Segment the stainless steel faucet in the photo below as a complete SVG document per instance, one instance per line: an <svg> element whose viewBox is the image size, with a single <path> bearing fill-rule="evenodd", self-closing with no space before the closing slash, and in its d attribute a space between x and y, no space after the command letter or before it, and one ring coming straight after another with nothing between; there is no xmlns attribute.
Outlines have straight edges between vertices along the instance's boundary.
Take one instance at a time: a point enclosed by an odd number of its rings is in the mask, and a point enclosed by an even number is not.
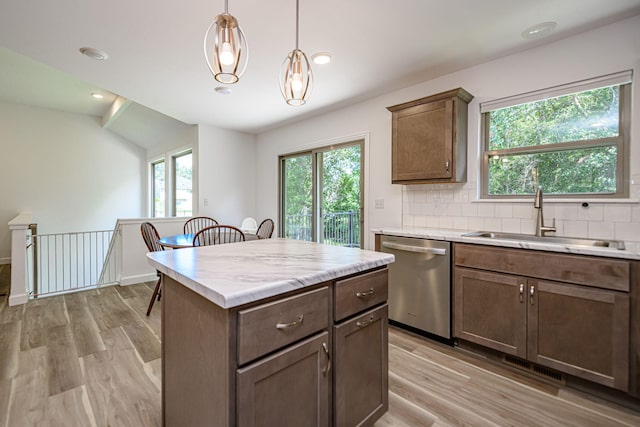
<svg viewBox="0 0 640 427"><path fill-rule="evenodd" d="M543 195L542 188L543 187L539 186L536 193L534 201L534 208L538 210L537 215L535 235L538 236L544 236L548 232L556 232L555 221L554 217L552 226L544 226L543 207Z"/></svg>

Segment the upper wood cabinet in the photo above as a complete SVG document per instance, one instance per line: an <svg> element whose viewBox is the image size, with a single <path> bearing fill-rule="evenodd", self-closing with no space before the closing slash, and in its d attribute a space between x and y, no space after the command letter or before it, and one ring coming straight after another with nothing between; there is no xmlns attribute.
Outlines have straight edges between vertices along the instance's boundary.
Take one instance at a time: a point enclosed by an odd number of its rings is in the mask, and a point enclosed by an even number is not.
<svg viewBox="0 0 640 427"><path fill-rule="evenodd" d="M386 108L392 112L392 183L406 184L466 182L467 168L467 132L468 104L474 97L462 88L449 91Z"/></svg>

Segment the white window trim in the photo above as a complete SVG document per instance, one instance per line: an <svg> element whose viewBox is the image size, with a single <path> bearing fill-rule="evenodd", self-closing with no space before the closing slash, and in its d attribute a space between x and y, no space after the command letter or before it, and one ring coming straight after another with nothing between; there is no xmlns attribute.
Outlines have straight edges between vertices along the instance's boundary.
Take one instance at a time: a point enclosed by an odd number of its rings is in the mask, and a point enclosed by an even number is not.
<svg viewBox="0 0 640 427"><path fill-rule="evenodd" d="M192 155L192 216L197 216L199 212L198 194L197 151L192 145L185 145L156 155L147 159L148 171L147 175L148 179L147 192L147 213L150 218L153 214L153 163L165 160L165 218L175 217L174 207L173 172L173 162L175 157L190 151Z"/></svg>
<svg viewBox="0 0 640 427"><path fill-rule="evenodd" d="M479 157L480 165L479 169L478 202L508 202L529 201L530 195L488 195L488 173L487 142L488 120L484 114L496 110L541 100L608 86L622 85L632 83L633 73L631 69L621 72L540 90L484 102L480 104L480 131ZM621 178L621 191L614 194L593 195L595 194L560 195L546 194L546 201L565 202L574 202L578 200L596 203L601 202L625 203L634 202L630 197L629 188L630 164L630 136L631 126L628 122L631 116L631 103L632 91L628 89L625 109L620 124L621 131L626 124L626 131L621 133L622 145L622 151Z"/></svg>

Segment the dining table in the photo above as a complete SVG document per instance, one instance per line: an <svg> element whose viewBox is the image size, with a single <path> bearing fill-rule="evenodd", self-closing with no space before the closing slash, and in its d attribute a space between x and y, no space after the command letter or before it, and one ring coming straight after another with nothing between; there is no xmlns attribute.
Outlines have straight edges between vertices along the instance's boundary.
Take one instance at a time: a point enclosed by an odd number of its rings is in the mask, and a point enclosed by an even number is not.
<svg viewBox="0 0 640 427"><path fill-rule="evenodd" d="M159 239L158 243L165 248L178 249L182 248L193 247L193 241L195 234L180 234L176 235L165 236ZM257 234L247 233L245 231L245 241L256 240L258 239Z"/></svg>

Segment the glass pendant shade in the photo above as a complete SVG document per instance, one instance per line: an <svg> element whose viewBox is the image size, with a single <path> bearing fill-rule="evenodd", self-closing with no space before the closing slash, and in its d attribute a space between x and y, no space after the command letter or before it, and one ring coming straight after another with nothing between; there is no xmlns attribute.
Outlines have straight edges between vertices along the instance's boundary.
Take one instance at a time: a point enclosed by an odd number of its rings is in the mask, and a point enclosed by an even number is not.
<svg viewBox="0 0 640 427"><path fill-rule="evenodd" d="M311 67L306 55L300 49L295 49L288 54L283 63L280 75L280 85L281 91L287 103L294 106L300 105L304 105L311 92L313 84L313 77Z"/></svg>
<svg viewBox="0 0 640 427"><path fill-rule="evenodd" d="M214 21L210 25L205 35L204 44L204 52L208 67L217 81L226 84L232 84L238 82L245 70L248 62L248 47L246 39L243 32L235 18L227 13L227 8L225 2L225 12L215 17Z"/></svg>
<svg viewBox="0 0 640 427"><path fill-rule="evenodd" d="M305 54L298 47L299 43L299 0L296 0L296 42L295 49L288 54L283 63L280 74L280 86L282 94L289 105L295 106L304 105L311 92L313 85L313 76L310 64Z"/></svg>

